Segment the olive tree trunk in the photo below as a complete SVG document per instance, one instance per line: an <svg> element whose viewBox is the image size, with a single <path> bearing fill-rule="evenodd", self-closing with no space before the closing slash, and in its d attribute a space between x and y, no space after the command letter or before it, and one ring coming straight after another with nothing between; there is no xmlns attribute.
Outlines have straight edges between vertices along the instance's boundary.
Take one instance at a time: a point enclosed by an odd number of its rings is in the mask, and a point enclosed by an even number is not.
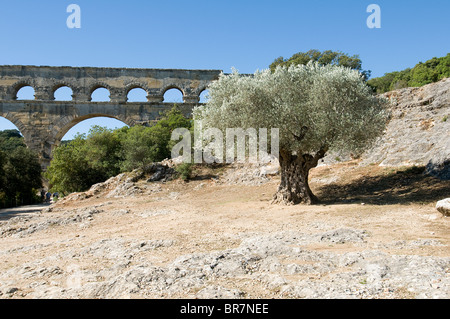
<svg viewBox="0 0 450 319"><path fill-rule="evenodd" d="M322 149L313 156L309 154L295 155L287 151L280 150L279 163L280 163L281 181L277 191L274 195L272 203L280 203L288 205L291 205L303 203L308 205L317 203L320 201L312 192L309 186L308 181L309 173L310 169L317 166L319 159L323 158L327 150Z"/></svg>

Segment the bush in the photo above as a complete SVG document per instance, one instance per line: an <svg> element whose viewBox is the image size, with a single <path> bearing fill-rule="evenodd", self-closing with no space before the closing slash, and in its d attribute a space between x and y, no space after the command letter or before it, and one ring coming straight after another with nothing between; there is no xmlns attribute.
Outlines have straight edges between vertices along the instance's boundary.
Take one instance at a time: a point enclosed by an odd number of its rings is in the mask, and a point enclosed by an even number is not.
<svg viewBox="0 0 450 319"><path fill-rule="evenodd" d="M182 180L186 181L190 179L192 175L193 165L192 163L183 163L179 165L175 168L175 169L179 175L179 176Z"/></svg>
<svg viewBox="0 0 450 319"><path fill-rule="evenodd" d="M171 133L175 128L182 127L191 128L191 121L184 116L175 105L172 109L165 113L159 121L153 126L147 126L137 125L130 128L126 127L120 129L112 130L97 126L93 127L87 136L79 135L72 141L55 149L53 155L53 159L45 175L52 186L52 191L57 191L62 194L84 191L88 189L94 184L104 181L122 172L129 172L136 169L144 171L151 163L161 161L171 156Z"/></svg>

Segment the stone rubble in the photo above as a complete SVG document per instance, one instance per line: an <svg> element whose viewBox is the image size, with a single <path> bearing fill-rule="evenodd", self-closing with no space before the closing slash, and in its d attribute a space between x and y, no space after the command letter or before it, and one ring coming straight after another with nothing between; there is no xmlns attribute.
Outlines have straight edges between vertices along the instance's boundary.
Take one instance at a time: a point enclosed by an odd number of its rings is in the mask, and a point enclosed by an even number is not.
<svg viewBox="0 0 450 319"><path fill-rule="evenodd" d="M445 216L450 216L450 198L446 198L446 199L441 200L436 203L436 209Z"/></svg>

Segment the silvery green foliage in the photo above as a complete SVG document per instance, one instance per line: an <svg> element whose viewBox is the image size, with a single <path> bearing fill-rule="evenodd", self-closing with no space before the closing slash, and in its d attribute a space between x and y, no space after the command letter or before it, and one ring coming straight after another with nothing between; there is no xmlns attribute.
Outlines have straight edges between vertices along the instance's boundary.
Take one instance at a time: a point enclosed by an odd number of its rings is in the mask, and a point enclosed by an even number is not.
<svg viewBox="0 0 450 319"><path fill-rule="evenodd" d="M384 129L388 116L387 101L374 96L370 88L365 84L361 75L358 71L331 65L322 66L315 63L287 67L278 67L273 73L269 70L258 71L252 76L244 76L235 71L228 75L221 74L220 78L209 86L209 101L204 105L194 109L194 118L201 121L203 129L212 127L222 129L238 127L245 129L250 128L279 128L280 132L279 150L287 150L300 154L316 152L320 149L347 151L358 153L368 146Z"/></svg>

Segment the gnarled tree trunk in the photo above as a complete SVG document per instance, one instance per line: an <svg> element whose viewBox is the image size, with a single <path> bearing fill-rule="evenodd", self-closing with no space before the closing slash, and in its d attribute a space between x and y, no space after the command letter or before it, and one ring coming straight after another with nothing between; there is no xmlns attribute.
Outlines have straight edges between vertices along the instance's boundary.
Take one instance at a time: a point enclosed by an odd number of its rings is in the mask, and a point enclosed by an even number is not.
<svg viewBox="0 0 450 319"><path fill-rule="evenodd" d="M288 151L280 150L279 163L280 161L281 182L276 193L274 195L272 203L281 203L289 205L304 203L309 205L319 202L318 198L313 194L309 186L308 181L309 173L310 169L316 167L319 159L323 158L326 152L326 149L322 149L313 156L309 154L295 155Z"/></svg>

